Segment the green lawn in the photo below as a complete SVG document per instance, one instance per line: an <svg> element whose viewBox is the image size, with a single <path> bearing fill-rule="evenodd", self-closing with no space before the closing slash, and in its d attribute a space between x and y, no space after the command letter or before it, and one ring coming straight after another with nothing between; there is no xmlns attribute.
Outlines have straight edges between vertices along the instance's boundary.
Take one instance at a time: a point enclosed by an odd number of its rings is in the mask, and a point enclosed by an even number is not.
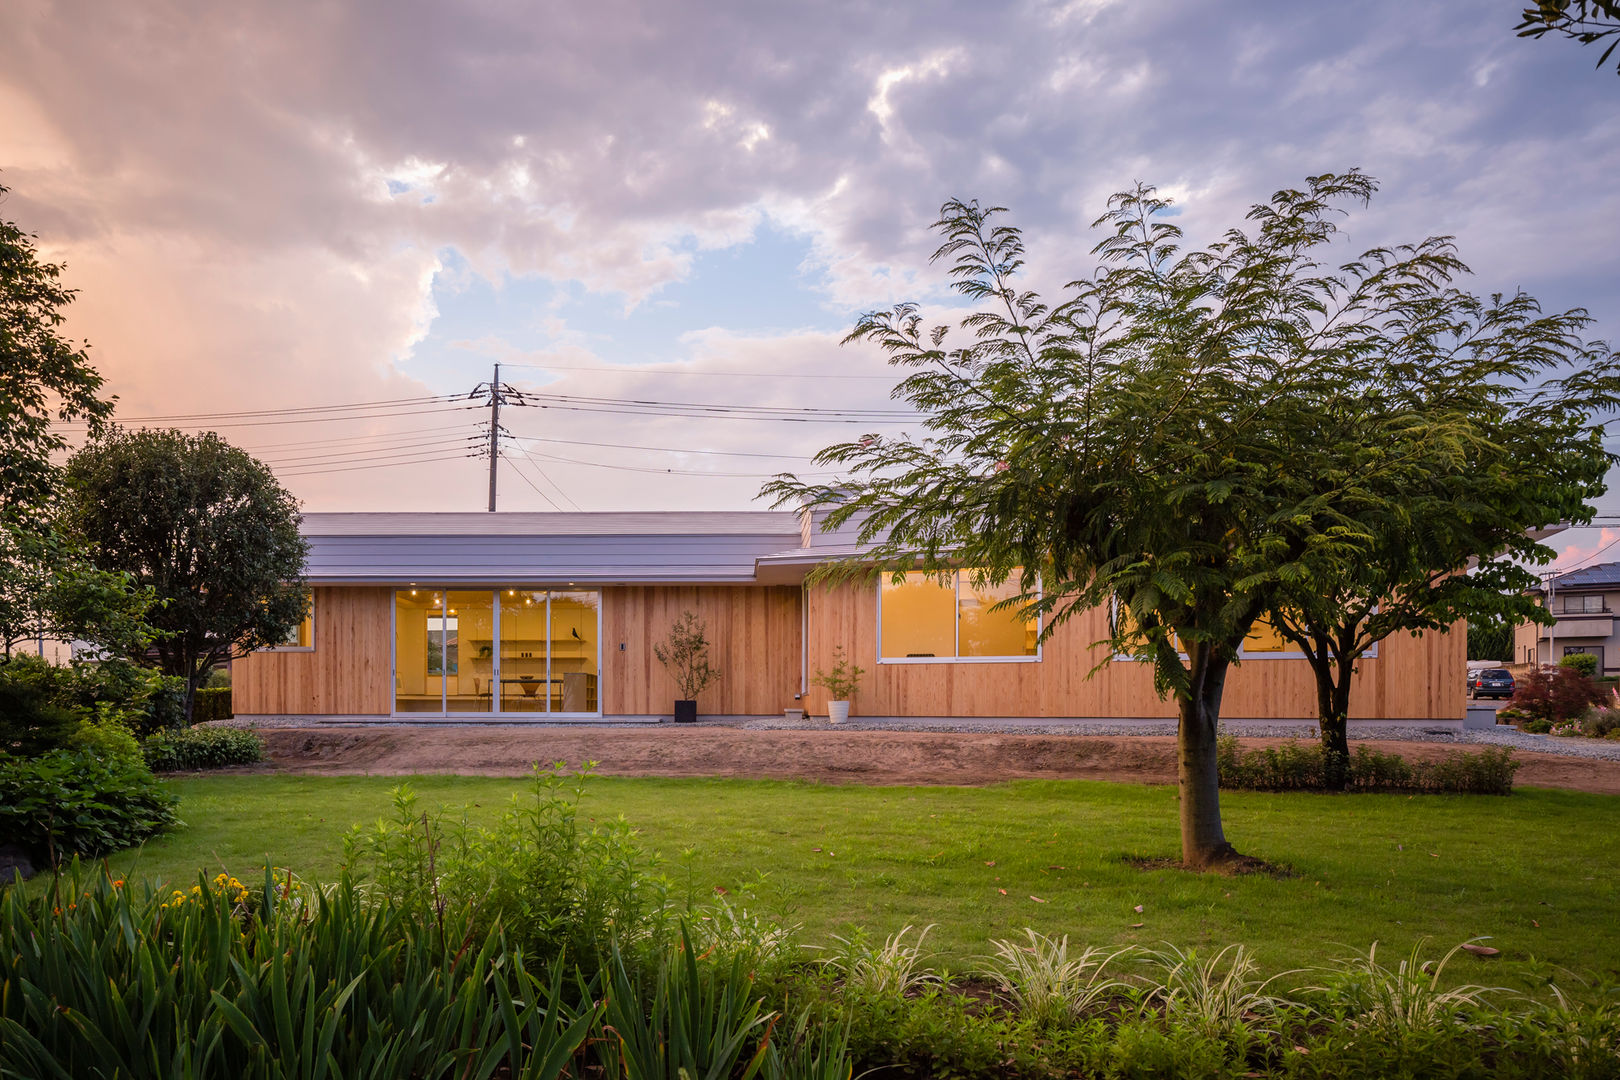
<svg viewBox="0 0 1620 1080"><path fill-rule="evenodd" d="M1402 953L1425 934L1439 946L1486 934L1509 962L1537 959L1601 976L1620 977L1620 798L1527 788L1509 798L1228 794L1223 799L1228 836L1243 851L1293 868L1296 876L1234 878L1135 868L1125 857L1174 855L1177 846L1174 788L1083 782L1019 782L980 788L833 787L784 781L609 779L591 780L585 812L601 817L624 814L678 885L703 896L765 873L767 905L788 911L811 943L856 924L884 934L909 924L939 923L931 939L954 966L988 950L985 941L1030 926L1087 943L1250 944L1269 969L1310 965L1378 941ZM177 780L185 829L111 861L117 872L176 880L224 868L247 880L266 859L319 879L335 876L344 829L386 813L395 779L243 775ZM470 804L475 815L492 815L522 784L516 780L422 776L412 781L424 804Z"/></svg>

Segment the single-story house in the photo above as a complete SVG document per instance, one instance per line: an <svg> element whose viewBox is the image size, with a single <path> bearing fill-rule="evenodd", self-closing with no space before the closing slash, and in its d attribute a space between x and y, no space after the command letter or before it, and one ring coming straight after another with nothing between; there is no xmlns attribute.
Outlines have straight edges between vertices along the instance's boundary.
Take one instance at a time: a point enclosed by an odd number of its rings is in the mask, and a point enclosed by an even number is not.
<svg viewBox="0 0 1620 1080"><path fill-rule="evenodd" d="M1515 629L1514 660L1515 664L1536 665L1555 664L1564 656L1576 653L1588 653L1596 656L1598 675L1620 675L1620 629L1616 622L1616 612L1620 610L1620 561L1595 565L1557 575L1546 585L1533 591L1543 606L1548 606L1555 621L1550 627L1526 621Z"/></svg>
<svg viewBox="0 0 1620 1080"><path fill-rule="evenodd" d="M919 574L900 582L806 585L805 576L822 561L856 552L851 535L822 532L814 515L788 512L498 513L325 513L304 515L312 614L286 646L249 655L233 665L234 709L240 717L300 716L345 721L385 719L515 721L668 716L677 692L653 651L685 610L703 620L722 679L699 697L700 713L761 717L799 706L824 715L827 695L812 680L833 664L836 646L865 671L852 711L866 717L1173 718L1175 706L1157 697L1148 665L1122 658L1096 668L1109 614L1101 609L1070 620L1042 643L1037 624L991 608L1004 594L975 588L967 572L947 583ZM1352 702L1355 719L1461 721L1466 634L1451 632L1392 637L1361 663ZM1225 692L1223 714L1236 720L1314 718L1314 685L1305 661L1264 629L1252 636Z"/></svg>

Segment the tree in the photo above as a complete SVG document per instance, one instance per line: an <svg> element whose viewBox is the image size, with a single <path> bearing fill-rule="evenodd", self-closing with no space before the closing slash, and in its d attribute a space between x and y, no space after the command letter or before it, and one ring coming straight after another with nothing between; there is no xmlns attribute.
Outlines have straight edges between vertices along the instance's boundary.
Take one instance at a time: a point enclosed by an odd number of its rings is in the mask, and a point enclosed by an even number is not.
<svg viewBox="0 0 1620 1080"><path fill-rule="evenodd" d="M1615 38L1602 53L1595 66L1601 68L1620 45L1620 0L1538 0L1535 6L1523 9L1521 21L1515 28L1520 37L1540 38L1552 32L1585 45L1593 44L1608 38Z"/></svg>
<svg viewBox="0 0 1620 1080"><path fill-rule="evenodd" d="M155 635L145 617L157 598L150 588L139 588L127 573L98 569L82 551L72 549L54 529L37 527L25 529L0 520L0 655L9 658L17 647L30 639L85 640L106 654L123 655L144 652Z"/></svg>
<svg viewBox="0 0 1620 1080"><path fill-rule="evenodd" d="M1526 294L1479 299L1447 283L1460 264L1444 277L1373 292L1358 307L1362 361L1339 389L1345 407L1331 412L1320 436L1341 449L1341 469L1365 475L1356 505L1346 507L1347 526L1362 537L1351 555L1344 549L1313 549L1275 595L1267 620L1305 654L1315 677L1321 736L1331 778L1342 783L1347 776L1349 695L1356 666L1374 645L1394 633L1449 629L1462 618L1498 624L1551 620L1530 593L1539 580L1523 563L1546 563L1555 553L1535 539L1534 529L1563 521L1589 522L1614 456L1605 451L1600 416L1620 404L1620 357L1579 335L1592 320L1580 309L1548 315Z"/></svg>
<svg viewBox="0 0 1620 1080"><path fill-rule="evenodd" d="M1506 619L1488 619L1483 621L1476 619L1469 622L1467 633L1467 651L1469 660L1485 660L1504 664L1513 662L1514 623Z"/></svg>
<svg viewBox="0 0 1620 1080"><path fill-rule="evenodd" d="M925 330L915 304L863 315L847 340L875 343L911 373L893 392L921 413L923 435L867 436L823 449L816 462L845 468L835 484L811 484L785 473L764 488L782 502L830 508L824 529L858 519L868 555L825 568L822 579L967 566L994 584L1017 578L1021 593L1005 603L1042 616L1044 636L1080 612L1106 605L1117 611L1098 666L1122 655L1152 664L1158 690L1176 699L1183 862L1199 868L1237 857L1224 835L1219 808L1216 733L1225 681L1245 637L1282 585L1302 574L1306 557L1352 559L1366 542L1349 517L1372 477L1342 470L1342 452L1317 437L1343 402L1336 389L1360 363L1362 333L1351 316L1372 288L1445 277L1454 263L1444 242L1367 253L1349 269L1325 270L1312 261L1317 248L1334 240L1337 205L1369 199L1374 181L1354 172L1312 177L1303 190L1283 190L1249 212L1254 234L1235 228L1205 249L1181 252L1182 233L1164 218L1171 205L1144 184L1114 196L1101 219L1100 267L1067 287L1068 296L1054 307L1014 285L1025 254L1019 230L992 222L999 209L953 199L936 224L955 289L980 307L959 321L969 340L948 349L948 325Z"/></svg>
<svg viewBox="0 0 1620 1080"><path fill-rule="evenodd" d="M23 524L37 520L36 513L54 491L58 471L51 457L68 446L63 436L52 428L52 421L87 420L94 435L113 410L113 400L98 397L104 380L89 364L86 349L60 336L64 308L74 299L75 291L61 286L62 266L40 262L32 234L25 234L13 223L0 219L0 518ZM0 199L10 189L0 184Z"/></svg>
<svg viewBox="0 0 1620 1080"><path fill-rule="evenodd" d="M68 462L65 527L72 539L96 552L99 565L128 573L139 587L152 589L161 604L150 620L163 635L154 644L162 671L187 678L186 715L188 722L196 689L214 664L285 640L306 614L309 600L302 573L307 547L300 534L296 499L278 483L269 468L214 434L188 435L179 431L114 429L77 452Z"/></svg>

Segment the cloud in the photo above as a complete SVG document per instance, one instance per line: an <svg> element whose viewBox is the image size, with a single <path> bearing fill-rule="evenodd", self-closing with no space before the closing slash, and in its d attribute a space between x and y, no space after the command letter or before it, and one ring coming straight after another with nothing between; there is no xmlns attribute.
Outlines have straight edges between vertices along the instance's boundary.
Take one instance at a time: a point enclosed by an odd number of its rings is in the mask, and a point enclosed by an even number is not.
<svg viewBox="0 0 1620 1080"><path fill-rule="evenodd" d="M1385 182L1373 209L1352 219L1352 238L1369 245L1455 232L1483 290L1529 287L1554 307L1586 304L1618 338L1620 261L1609 224L1620 216L1614 88L1579 52L1513 38L1510 15L1482 20L1464 0L1419 7L1390 0L1348 8L1270 3L1231 8L1125 3L713 5L615 0L547 10L509 0L470 3L158 0L110 5L84 0L18 0L0 37L0 180L15 190L0 211L38 233L83 292L69 327L89 339L131 416L375 399L470 387L407 377L412 355L457 300L448 278L550 282L561 295L612 297L620 313L666 300L676 284L704 287L704 253L737 249L772 229L804 238L812 273L751 287L810 290L835 324L902 299L948 301L928 226L943 199L959 194L1009 206L1031 235L1031 280L1050 289L1089 264L1087 226L1111 192L1142 178L1178 195L1184 228L1198 241L1239 220L1246 205L1310 173L1360 164ZM698 368L790 371L871 366L822 327L768 332L704 316L660 350ZM312 506L479 506L467 463L299 476L296 487ZM885 387L852 382L626 375L570 373L567 386L670 396L693 384L741 399L883 403ZM558 461L556 474L601 505L746 503L747 484L624 473L611 485ZM601 367L614 323L597 306L557 303L526 318L548 324L546 359ZM680 421L609 436L678 446L715 438L737 453L762 444L810 447L815 434L705 431ZM524 325L495 325L466 337L469 375L491 342L531 355Z"/></svg>

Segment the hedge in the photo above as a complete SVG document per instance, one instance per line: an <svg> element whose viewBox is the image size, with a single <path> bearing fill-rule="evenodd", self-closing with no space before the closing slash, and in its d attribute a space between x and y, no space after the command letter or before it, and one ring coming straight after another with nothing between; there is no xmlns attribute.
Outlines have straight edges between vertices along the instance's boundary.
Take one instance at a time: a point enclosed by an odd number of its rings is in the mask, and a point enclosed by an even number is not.
<svg viewBox="0 0 1620 1080"><path fill-rule="evenodd" d="M228 728L193 728L185 731L159 733L145 740L142 749L148 767L157 772L189 771L256 763L263 759L264 742L251 731Z"/></svg>

